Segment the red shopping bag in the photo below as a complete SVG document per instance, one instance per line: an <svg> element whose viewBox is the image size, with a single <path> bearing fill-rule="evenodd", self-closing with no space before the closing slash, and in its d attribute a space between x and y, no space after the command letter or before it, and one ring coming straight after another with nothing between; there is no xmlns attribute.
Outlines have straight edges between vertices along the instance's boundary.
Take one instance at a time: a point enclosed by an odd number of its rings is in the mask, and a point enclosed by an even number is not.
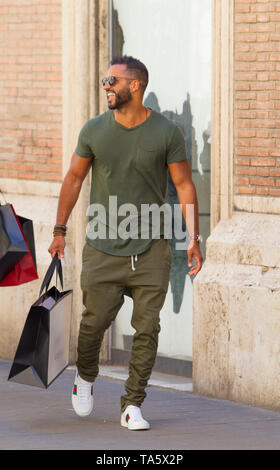
<svg viewBox="0 0 280 470"><path fill-rule="evenodd" d="M36 260L34 239L33 224L32 220L21 217L16 214L12 205L7 203L5 206L0 206L3 208L5 207L11 210L16 220L25 242L28 249L28 251L22 258L6 275L0 282L0 286L14 286L26 283L39 278L36 269ZM5 224L5 218L4 220L4 226Z"/></svg>

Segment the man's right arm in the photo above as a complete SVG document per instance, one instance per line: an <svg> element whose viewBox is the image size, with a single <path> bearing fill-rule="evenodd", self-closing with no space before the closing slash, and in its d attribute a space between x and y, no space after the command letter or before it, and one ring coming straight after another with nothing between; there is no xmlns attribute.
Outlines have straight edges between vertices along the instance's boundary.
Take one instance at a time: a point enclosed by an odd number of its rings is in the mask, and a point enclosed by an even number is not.
<svg viewBox="0 0 280 470"><path fill-rule="evenodd" d="M59 197L56 224L62 225L66 225L70 215L77 201L81 188L83 182L92 164L92 158L84 158L75 153L74 152L71 162L70 167L63 181ZM56 235L48 250L53 258L57 252L60 259L64 256L65 240L64 235Z"/></svg>

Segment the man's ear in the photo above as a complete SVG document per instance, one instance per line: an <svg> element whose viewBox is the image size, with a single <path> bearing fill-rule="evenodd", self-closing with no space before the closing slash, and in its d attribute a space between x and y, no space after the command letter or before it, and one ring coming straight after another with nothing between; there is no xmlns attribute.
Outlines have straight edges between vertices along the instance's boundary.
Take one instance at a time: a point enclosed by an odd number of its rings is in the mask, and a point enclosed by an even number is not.
<svg viewBox="0 0 280 470"><path fill-rule="evenodd" d="M131 92L135 92L139 90L140 88L140 84L139 80L135 79L136 80L131 81L130 88L131 86Z"/></svg>

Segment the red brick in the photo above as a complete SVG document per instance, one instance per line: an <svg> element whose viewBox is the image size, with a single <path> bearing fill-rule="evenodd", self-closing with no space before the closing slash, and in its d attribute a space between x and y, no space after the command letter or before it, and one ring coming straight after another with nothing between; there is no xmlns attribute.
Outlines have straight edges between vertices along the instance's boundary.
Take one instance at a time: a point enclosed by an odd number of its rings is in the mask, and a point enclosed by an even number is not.
<svg viewBox="0 0 280 470"><path fill-rule="evenodd" d="M239 52L235 54L235 59L236 61L253 62L257 60L257 54L253 52L242 52L244 53Z"/></svg>
<svg viewBox="0 0 280 470"><path fill-rule="evenodd" d="M246 194L246 195L250 194L252 194L250 195L255 194L255 187L243 186L237 186L236 189L236 194Z"/></svg>
<svg viewBox="0 0 280 470"><path fill-rule="evenodd" d="M240 139L236 139L235 143L237 143L235 144L241 147L249 147L251 146L251 142L248 138L247 140L243 139L244 140Z"/></svg>
<svg viewBox="0 0 280 470"><path fill-rule="evenodd" d="M251 126L252 125L250 120L237 119L235 123L237 128L250 128Z"/></svg>
<svg viewBox="0 0 280 470"><path fill-rule="evenodd" d="M257 168L248 166L244 166L238 167L239 166L235 167L235 173L238 175L248 175L252 176L257 174ZM272 176L271 174L270 176Z"/></svg>
<svg viewBox="0 0 280 470"><path fill-rule="evenodd" d="M257 22L262 22L262 23L266 22L266 23L270 21L270 15L268 14L263 13L261 14L257 14Z"/></svg>
<svg viewBox="0 0 280 470"><path fill-rule="evenodd" d="M275 25L272 23L256 23L254 24L250 24L249 32L274 32L275 30Z"/></svg>
<svg viewBox="0 0 280 470"><path fill-rule="evenodd" d="M280 20L280 13L276 12L272 12L270 15L270 18L272 22L278 22L279 24Z"/></svg>
<svg viewBox="0 0 280 470"><path fill-rule="evenodd" d="M251 161L251 165L256 167L261 166L274 167L275 165L275 159L273 158L256 158L258 159L252 158Z"/></svg>
<svg viewBox="0 0 280 470"><path fill-rule="evenodd" d="M269 195L269 189L264 187L256 187L256 189L255 194L257 195L261 195L265 196Z"/></svg>
<svg viewBox="0 0 280 470"><path fill-rule="evenodd" d="M257 15L256 14L244 13L237 13L235 16L236 25L237 23L241 24L241 23L245 24L250 23L256 23L257 19Z"/></svg>
<svg viewBox="0 0 280 470"><path fill-rule="evenodd" d="M269 109L274 109L274 104L270 101L261 101L255 100L250 102L250 108L253 109L259 110L260 109L266 110Z"/></svg>
<svg viewBox="0 0 280 470"><path fill-rule="evenodd" d="M272 137L272 131L269 129L258 129L256 132L256 137L259 138L267 138Z"/></svg>
<svg viewBox="0 0 280 470"><path fill-rule="evenodd" d="M273 129L275 126L275 121L273 120L267 119L267 112L261 121L260 116L257 117L259 118L254 121L254 126L255 128L259 128L263 129L264 128Z"/></svg>
<svg viewBox="0 0 280 470"><path fill-rule="evenodd" d="M247 3L237 3L235 6L235 12L240 13L249 13L250 11L250 5Z"/></svg>
<svg viewBox="0 0 280 470"><path fill-rule="evenodd" d="M240 91L249 91L251 86L251 84L247 83L236 82L235 85L235 90Z"/></svg>
<svg viewBox="0 0 280 470"><path fill-rule="evenodd" d="M274 188L270 188L269 191L269 195L275 197L280 197L280 188L278 189Z"/></svg>
<svg viewBox="0 0 280 470"><path fill-rule="evenodd" d="M274 11L274 8L272 4L267 2L263 3L256 3L251 5L251 11L254 12L270 12Z"/></svg>
<svg viewBox="0 0 280 470"><path fill-rule="evenodd" d="M270 131L271 137L280 138L280 129L273 129Z"/></svg>
<svg viewBox="0 0 280 470"><path fill-rule="evenodd" d="M271 61L275 61L279 62L280 60L280 52L274 52L270 54L269 59Z"/></svg>
<svg viewBox="0 0 280 470"><path fill-rule="evenodd" d="M275 89L275 84L271 81L267 81L269 80L262 81L260 80L259 82L255 82L250 84L251 91L252 90L257 90L257 91L261 90L265 91L267 90L271 90ZM271 77L270 80L272 80Z"/></svg>
<svg viewBox="0 0 280 470"><path fill-rule="evenodd" d="M235 106L236 110L245 110L249 109L249 102L240 101L236 101L236 105Z"/></svg>
<svg viewBox="0 0 280 470"><path fill-rule="evenodd" d="M246 166L250 165L250 158L242 157L236 157L235 161L236 163L236 165L246 165ZM279 165L280 167L280 163L279 161Z"/></svg>
<svg viewBox="0 0 280 470"><path fill-rule="evenodd" d="M248 185L249 183L249 178L247 177L236 177L235 182L238 185Z"/></svg>
<svg viewBox="0 0 280 470"><path fill-rule="evenodd" d="M256 175L258 176L262 176L267 177L265 176L270 176L269 169L267 168L263 168L259 167L261 168L256 168Z"/></svg>
<svg viewBox="0 0 280 470"><path fill-rule="evenodd" d="M237 129L235 135L237 136L235 137L246 138L255 137L256 135L256 130L241 129Z"/></svg>
<svg viewBox="0 0 280 470"><path fill-rule="evenodd" d="M258 138L255 138L251 139L251 145L255 147L259 147L270 148L275 146L275 140L273 139Z"/></svg>
<svg viewBox="0 0 280 470"><path fill-rule="evenodd" d="M0 15L1 19L0 34L0 80L2 84L0 95L0 133L3 129L6 145L10 136L14 139L8 146L0 143L0 160L6 159L6 168L1 167L1 176L42 180L62 180L62 76L61 19L62 9L61 0L35 0L25 1L5 0L5 7L0 3ZM48 170L44 165L53 156L53 161ZM10 109L12 113L9 120Z"/></svg>
<svg viewBox="0 0 280 470"><path fill-rule="evenodd" d="M256 99L257 97L257 93L253 91L249 92L245 91L239 91L241 92L237 92L235 97L237 101L238 100L249 100Z"/></svg>
<svg viewBox="0 0 280 470"><path fill-rule="evenodd" d="M238 120L238 118L242 119L246 119L251 120L256 119L257 115L256 111L252 110L243 110L237 109L235 106L235 116ZM250 121L246 121L249 122L250 124ZM246 127L248 127L247 125ZM249 126L250 128L250 125Z"/></svg>
<svg viewBox="0 0 280 470"><path fill-rule="evenodd" d="M255 177L251 177L250 180L250 184L258 186L274 186L275 184L275 180L272 178L267 178Z"/></svg>
<svg viewBox="0 0 280 470"><path fill-rule="evenodd" d="M274 168L276 169L269 169L269 175L273 177L280 177L280 169ZM280 179L279 182L280 184ZM278 183L277 184L278 186Z"/></svg>
<svg viewBox="0 0 280 470"><path fill-rule="evenodd" d="M237 155L246 156L257 157L255 156L264 157L268 157L270 154L270 150L268 149L260 149L252 148L240 147L236 147L236 153Z"/></svg>

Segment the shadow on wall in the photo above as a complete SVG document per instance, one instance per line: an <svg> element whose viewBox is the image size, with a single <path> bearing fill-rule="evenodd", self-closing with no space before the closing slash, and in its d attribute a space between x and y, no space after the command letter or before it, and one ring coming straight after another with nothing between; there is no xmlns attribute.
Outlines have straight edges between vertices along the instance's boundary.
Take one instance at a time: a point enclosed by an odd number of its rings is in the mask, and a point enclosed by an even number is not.
<svg viewBox="0 0 280 470"><path fill-rule="evenodd" d="M193 117L191 112L190 95L187 95L187 99L183 103L183 109L182 114L167 110L162 112L155 92L150 92L144 102L144 105L151 108L156 111L161 113L180 127L185 137L187 153L192 169L193 178L196 186L199 208L205 207L207 212L199 212L199 219L200 231L203 235L204 241L201 247L203 257L205 260L205 240L210 232L210 227L206 230L205 224L201 223L203 217L210 217L210 144L208 141L210 134L209 128L203 132L203 136L204 146L200 156L200 163L202 170L202 175L198 170L198 157L197 146L195 136L195 130L192 125ZM176 250L174 245L178 242L173 231L172 239L169 241L173 252L173 259L170 280L172 296L173 296L173 313L179 313L182 304L186 277L190 269L188 266L186 250ZM166 201L172 206L179 203L176 189L169 173L168 178L168 187ZM182 215L182 230L186 232L186 224ZM173 212L173 227L174 225L174 210ZM194 282L192 276L190 281Z"/></svg>

